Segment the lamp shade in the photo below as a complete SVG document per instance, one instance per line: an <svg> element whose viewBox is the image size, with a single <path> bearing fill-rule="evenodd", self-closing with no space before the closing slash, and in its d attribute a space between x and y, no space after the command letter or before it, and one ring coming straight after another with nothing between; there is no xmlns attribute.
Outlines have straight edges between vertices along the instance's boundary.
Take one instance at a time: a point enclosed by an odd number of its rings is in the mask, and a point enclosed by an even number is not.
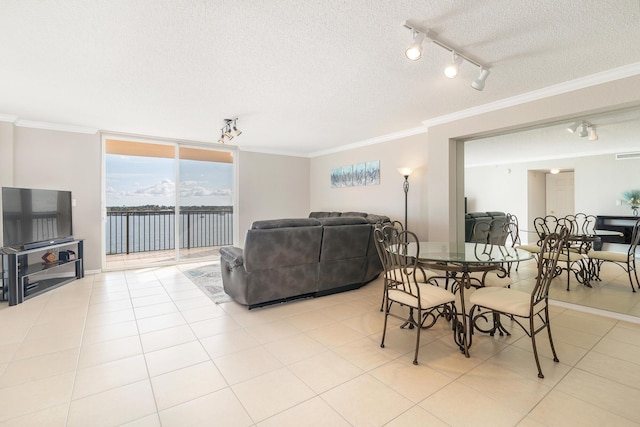
<svg viewBox="0 0 640 427"><path fill-rule="evenodd" d="M399 168L397 169L399 173L403 176L407 177L410 176L413 171L412 169L407 167L402 167L404 168Z"/></svg>

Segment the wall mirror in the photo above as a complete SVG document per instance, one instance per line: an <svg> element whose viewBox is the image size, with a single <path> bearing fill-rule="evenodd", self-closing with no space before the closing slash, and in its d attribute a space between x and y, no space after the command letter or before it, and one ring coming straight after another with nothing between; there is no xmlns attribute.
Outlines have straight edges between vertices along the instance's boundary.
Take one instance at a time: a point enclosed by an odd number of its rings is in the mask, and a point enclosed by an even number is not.
<svg viewBox="0 0 640 427"><path fill-rule="evenodd" d="M519 218L522 240L535 241L532 222L535 217L551 213L560 215L564 209L596 215L631 216L632 212L623 195L626 190L640 190L640 107L633 107L560 121L507 133L465 141L465 194L468 211L503 211L513 213ZM625 271L612 265L602 275L602 282L595 282L592 289L578 284L572 276L571 292L559 285L551 293L552 299L640 317L640 291L632 293ZM605 243L603 250L626 252L627 246Z"/></svg>

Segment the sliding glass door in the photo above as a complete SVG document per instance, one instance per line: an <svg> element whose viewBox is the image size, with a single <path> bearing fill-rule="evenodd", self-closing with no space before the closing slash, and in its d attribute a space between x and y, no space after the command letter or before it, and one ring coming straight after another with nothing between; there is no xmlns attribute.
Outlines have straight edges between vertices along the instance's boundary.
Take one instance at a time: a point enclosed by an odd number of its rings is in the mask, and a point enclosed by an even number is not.
<svg viewBox="0 0 640 427"><path fill-rule="evenodd" d="M233 164L230 152L217 151L198 148L180 146L179 153L178 174L179 178L178 209L179 219L178 236L179 240L178 255L181 260L191 260L211 256L218 256L218 247L233 244Z"/></svg>
<svg viewBox="0 0 640 427"><path fill-rule="evenodd" d="M233 157L230 151L215 150L188 146L180 143L131 141L105 137L105 186L104 190L105 210L105 268L137 267L156 264L201 259L218 255L218 247L233 242Z"/></svg>

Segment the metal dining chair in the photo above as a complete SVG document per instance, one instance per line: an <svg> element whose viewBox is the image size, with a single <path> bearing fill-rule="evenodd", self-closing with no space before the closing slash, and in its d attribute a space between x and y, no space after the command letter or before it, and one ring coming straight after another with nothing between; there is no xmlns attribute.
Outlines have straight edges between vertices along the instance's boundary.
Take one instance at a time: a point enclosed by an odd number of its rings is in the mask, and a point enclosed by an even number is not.
<svg viewBox="0 0 640 427"><path fill-rule="evenodd" d="M423 268L418 265L419 241L415 233L408 231L400 231L393 227L375 228L376 242L380 242L380 248L386 255L382 257L385 271L391 274L385 275L384 316L383 332L380 346L384 349L389 315L404 321L403 327L407 326L411 329L416 329L416 343L413 364L417 365L421 331L434 325L439 317L445 316L449 321L456 315L455 302L455 295L446 289L438 287L434 281L429 282L429 277ZM392 306L394 302L398 307L392 311ZM415 251L410 252L410 247L414 247Z"/></svg>
<svg viewBox="0 0 640 427"><path fill-rule="evenodd" d="M478 330L492 334L497 330L505 330L501 322L501 315L507 316L523 329L532 341L533 351L539 378L544 378L540 365L535 336L546 328L548 335L554 362L559 362L552 339L548 303L549 287L554 276L559 257L567 241L568 231L564 228L558 232L547 235L540 245L542 256L538 256L536 283L530 293L510 288L497 287L487 287L476 290L470 297L472 307L470 311L471 322ZM479 320L488 321L485 310L492 313L492 327L486 331L478 326ZM482 309L477 315L475 312Z"/></svg>
<svg viewBox="0 0 640 427"><path fill-rule="evenodd" d="M636 250L640 241L640 218L635 223L632 230L631 242L626 254L622 253L607 251L600 251L590 250L587 255L592 266L595 270L594 275L595 280L600 280L600 274L601 266L606 262L610 262L623 268L626 272L633 292L636 292L632 277L632 273L635 278L636 286L640 290L640 284L637 273L635 258Z"/></svg>

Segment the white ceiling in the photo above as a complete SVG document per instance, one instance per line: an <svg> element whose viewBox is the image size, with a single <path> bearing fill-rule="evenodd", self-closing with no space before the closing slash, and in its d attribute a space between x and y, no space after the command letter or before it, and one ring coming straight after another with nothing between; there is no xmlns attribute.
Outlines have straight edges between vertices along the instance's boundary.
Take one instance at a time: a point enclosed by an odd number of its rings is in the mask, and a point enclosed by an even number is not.
<svg viewBox="0 0 640 427"><path fill-rule="evenodd" d="M640 108L636 107L607 112L590 116L579 117L577 120L563 121L534 128L467 141L465 145L465 166L485 166L547 160L553 159L552 167L563 166L559 159L615 153L640 152ZM592 142L588 137L580 137L575 133L570 133L567 128L576 121L584 121L596 128L597 140Z"/></svg>
<svg viewBox="0 0 640 427"><path fill-rule="evenodd" d="M636 0L493 0L489 1L435 0L305 0L237 1L207 0L52 0L46 1L0 0L0 118L21 123L46 122L143 135L216 142L225 117L239 116L238 126L244 133L232 141L243 149L309 155L423 126L424 121L640 62L640 3ZM416 63L405 59L403 53L412 35L402 24L407 20L433 31L441 40L492 69L484 91L478 92L468 86L478 73L478 68L465 62L457 79L444 79L441 69L451 54L433 44L426 45L425 57Z"/></svg>

